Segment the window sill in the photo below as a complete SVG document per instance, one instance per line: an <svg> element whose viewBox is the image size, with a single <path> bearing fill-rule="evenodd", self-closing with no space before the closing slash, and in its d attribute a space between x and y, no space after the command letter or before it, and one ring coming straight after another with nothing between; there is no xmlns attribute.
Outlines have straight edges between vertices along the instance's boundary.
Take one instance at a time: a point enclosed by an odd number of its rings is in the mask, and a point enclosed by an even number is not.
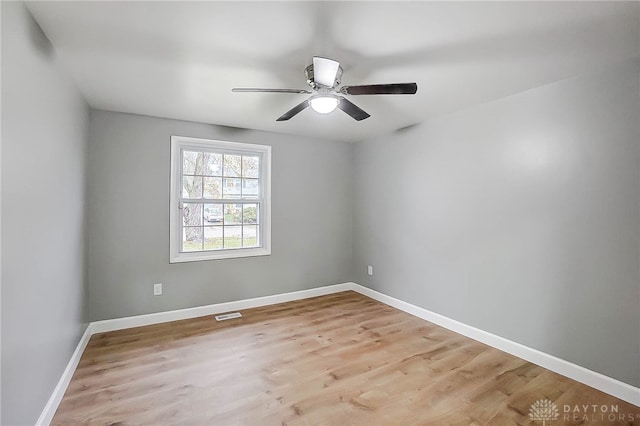
<svg viewBox="0 0 640 426"><path fill-rule="evenodd" d="M173 254L170 259L170 263L178 263L212 260L228 259L248 257L253 257L270 255L271 253L270 249L262 247L263 248L239 249L209 252L189 252Z"/></svg>

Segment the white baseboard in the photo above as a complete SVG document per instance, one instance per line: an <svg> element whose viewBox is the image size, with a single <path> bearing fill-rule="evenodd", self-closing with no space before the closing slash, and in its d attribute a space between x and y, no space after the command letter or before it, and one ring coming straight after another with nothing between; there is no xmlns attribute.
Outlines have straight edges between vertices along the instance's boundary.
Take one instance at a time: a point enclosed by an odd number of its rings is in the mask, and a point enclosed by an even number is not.
<svg viewBox="0 0 640 426"><path fill-rule="evenodd" d="M79 362L92 334L91 329L91 324L89 324L85 330L62 375L36 423L37 426L49 425L64 395Z"/></svg>
<svg viewBox="0 0 640 426"><path fill-rule="evenodd" d="M177 310L142 315L99 321L91 323L93 334L98 333L142 326L198 317L269 305L335 293L354 289L352 283L339 284L280 294L209 305Z"/></svg>
<svg viewBox="0 0 640 426"><path fill-rule="evenodd" d="M354 290L366 296L413 315L495 348L592 387L640 407L640 388L628 384L540 351L457 321L379 292L354 283Z"/></svg>
<svg viewBox="0 0 640 426"><path fill-rule="evenodd" d="M465 324L404 301L392 297L352 282L339 284L280 294L184 309L94 322L90 323L82 337L53 393L38 420L36 425L48 425L52 419L71 379L91 335L98 333L173 321L269 305L352 290L378 301L425 320L503 351L597 389L640 407L640 389L620 381L526 346Z"/></svg>

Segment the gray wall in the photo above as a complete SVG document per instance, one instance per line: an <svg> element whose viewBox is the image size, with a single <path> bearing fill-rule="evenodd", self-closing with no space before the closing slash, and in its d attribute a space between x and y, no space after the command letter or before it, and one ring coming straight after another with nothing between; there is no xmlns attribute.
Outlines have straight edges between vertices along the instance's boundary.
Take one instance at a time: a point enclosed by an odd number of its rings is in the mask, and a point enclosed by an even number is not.
<svg viewBox="0 0 640 426"><path fill-rule="evenodd" d="M88 217L89 221L89 259L90 314L92 321L183 308L293 291L349 281L351 277L351 180L352 148L349 144L128 114L92 110L90 124ZM272 256L169 264L169 215L170 135L176 135L272 145ZM153 296L152 285L157 282L164 283L163 296Z"/></svg>
<svg viewBox="0 0 640 426"><path fill-rule="evenodd" d="M2 243L2 425L34 424L59 380L86 326L85 249L85 178L89 109L64 72L59 69L52 48L21 3L2 2Z"/></svg>
<svg viewBox="0 0 640 426"><path fill-rule="evenodd" d="M640 180L639 81L640 62L636 59L460 112L354 146L354 278L356 282L449 317L640 387L639 185ZM375 267L372 278L365 273L368 263Z"/></svg>

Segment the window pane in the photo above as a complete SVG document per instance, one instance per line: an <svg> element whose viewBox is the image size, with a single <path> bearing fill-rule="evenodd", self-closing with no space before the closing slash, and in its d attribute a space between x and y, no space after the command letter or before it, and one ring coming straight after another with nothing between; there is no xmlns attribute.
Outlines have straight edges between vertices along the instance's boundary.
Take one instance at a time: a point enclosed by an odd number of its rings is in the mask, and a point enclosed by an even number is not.
<svg viewBox="0 0 640 426"><path fill-rule="evenodd" d="M227 225L242 224L242 204L224 204L224 224Z"/></svg>
<svg viewBox="0 0 640 426"><path fill-rule="evenodd" d="M258 247L258 226L254 225L243 225L243 247Z"/></svg>
<svg viewBox="0 0 640 426"><path fill-rule="evenodd" d="M237 248L242 248L242 226L224 226L224 249Z"/></svg>
<svg viewBox="0 0 640 426"><path fill-rule="evenodd" d="M223 226L205 226L204 229L204 238L205 236L204 245L204 250L218 250L223 248Z"/></svg>
<svg viewBox="0 0 640 426"><path fill-rule="evenodd" d="M238 155L228 155L224 154L224 168L223 173L225 177L237 177L241 176L241 167L242 163L241 159L242 157Z"/></svg>
<svg viewBox="0 0 640 426"><path fill-rule="evenodd" d="M208 153L205 163L204 175L211 176L222 176L222 155L214 153Z"/></svg>
<svg viewBox="0 0 640 426"><path fill-rule="evenodd" d="M202 251L202 244L203 240L202 235L203 227L183 227L183 233L182 252Z"/></svg>
<svg viewBox="0 0 640 426"><path fill-rule="evenodd" d="M240 178L223 178L223 198L240 198L241 194L241 183L242 183Z"/></svg>
<svg viewBox="0 0 640 426"><path fill-rule="evenodd" d="M195 199L202 198L202 177L196 176L183 176L182 194L183 198L191 198Z"/></svg>
<svg viewBox="0 0 640 426"><path fill-rule="evenodd" d="M203 214L202 209L203 205L199 203L183 203L182 213L183 215L183 226L201 226Z"/></svg>
<svg viewBox="0 0 640 426"><path fill-rule="evenodd" d="M196 164L198 153L193 151L183 151L183 155L182 170L183 175L194 175L195 173Z"/></svg>
<svg viewBox="0 0 640 426"><path fill-rule="evenodd" d="M242 198L257 198L259 194L259 179L242 179Z"/></svg>
<svg viewBox="0 0 640 426"><path fill-rule="evenodd" d="M243 224L254 224L258 223L258 204L243 204Z"/></svg>
<svg viewBox="0 0 640 426"><path fill-rule="evenodd" d="M205 158L208 154L203 152L198 152L197 154L195 168L195 175L202 175L204 174L204 170Z"/></svg>
<svg viewBox="0 0 640 426"><path fill-rule="evenodd" d="M204 198L215 199L222 198L222 178L218 177L203 177L204 193Z"/></svg>
<svg viewBox="0 0 640 426"><path fill-rule="evenodd" d="M204 204L204 212L203 217L206 224L217 224L222 225L223 219L223 204Z"/></svg>
<svg viewBox="0 0 640 426"><path fill-rule="evenodd" d="M259 178L259 157L255 156L243 156L242 159L243 163L242 164L242 176L250 178Z"/></svg>

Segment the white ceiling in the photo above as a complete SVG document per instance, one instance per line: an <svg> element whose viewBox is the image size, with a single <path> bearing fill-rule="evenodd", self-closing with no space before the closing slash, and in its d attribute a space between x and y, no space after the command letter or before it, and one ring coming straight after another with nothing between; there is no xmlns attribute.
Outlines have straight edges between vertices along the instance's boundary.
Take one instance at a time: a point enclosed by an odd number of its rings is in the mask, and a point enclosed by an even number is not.
<svg viewBox="0 0 640 426"><path fill-rule="evenodd" d="M361 140L438 116L578 74L610 62L639 55L640 3L636 2L245 2L31 2L27 5L56 49L62 61L91 106L95 108L346 141ZM233 87L307 88L304 69L316 54L340 61L344 71L342 83L348 85L417 81L417 95L350 96L350 100L371 114L371 118L358 123L339 110L324 116L307 109L289 121L275 122L277 117L304 99L306 95L288 94L231 93Z"/></svg>

